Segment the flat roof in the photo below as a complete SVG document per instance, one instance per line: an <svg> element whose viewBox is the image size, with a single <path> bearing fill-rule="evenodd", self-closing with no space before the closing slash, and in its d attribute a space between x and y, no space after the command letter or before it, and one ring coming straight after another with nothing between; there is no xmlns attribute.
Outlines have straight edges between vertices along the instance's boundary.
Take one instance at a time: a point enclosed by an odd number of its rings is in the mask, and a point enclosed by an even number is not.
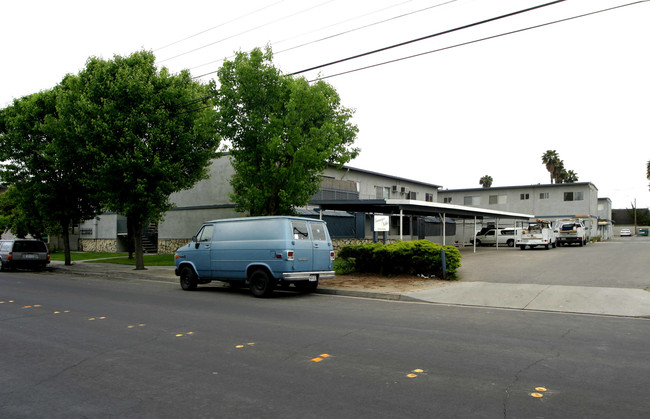
<svg viewBox="0 0 650 419"><path fill-rule="evenodd" d="M368 200L346 200L312 201L311 204L319 206L322 210L332 210L356 212L392 214L399 214L401 210L403 215L419 215L426 216L442 214L458 218L499 218L528 219L535 218L535 215L529 214L500 211L479 208L452 204L401 199L370 199Z"/></svg>
<svg viewBox="0 0 650 419"><path fill-rule="evenodd" d="M402 181L421 185L426 186L432 187L436 189L442 188L441 185L434 184L422 181L405 178L401 177L363 169L355 168L350 166L344 165L340 170L348 170L372 175L379 176L391 179L398 181ZM335 165L330 167L336 169Z"/></svg>
<svg viewBox="0 0 650 419"><path fill-rule="evenodd" d="M589 182L576 182L572 183L544 184L539 183L537 184L524 185L504 186L491 187L487 188L481 187L466 188L452 189L439 189L438 194L450 193L459 192L482 191L498 190L517 189L543 188L552 187L563 187L565 188L570 187L583 186L587 186L592 185L597 191L598 189L593 183Z"/></svg>

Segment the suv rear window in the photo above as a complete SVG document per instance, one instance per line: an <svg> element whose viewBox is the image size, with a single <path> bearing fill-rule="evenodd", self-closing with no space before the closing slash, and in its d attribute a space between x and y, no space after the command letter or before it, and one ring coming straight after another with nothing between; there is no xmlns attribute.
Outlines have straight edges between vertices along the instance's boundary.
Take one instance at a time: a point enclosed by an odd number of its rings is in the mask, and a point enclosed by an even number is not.
<svg viewBox="0 0 650 419"><path fill-rule="evenodd" d="M47 252L46 246L43 242L37 241L15 241L13 248L13 252L19 253L32 252Z"/></svg>

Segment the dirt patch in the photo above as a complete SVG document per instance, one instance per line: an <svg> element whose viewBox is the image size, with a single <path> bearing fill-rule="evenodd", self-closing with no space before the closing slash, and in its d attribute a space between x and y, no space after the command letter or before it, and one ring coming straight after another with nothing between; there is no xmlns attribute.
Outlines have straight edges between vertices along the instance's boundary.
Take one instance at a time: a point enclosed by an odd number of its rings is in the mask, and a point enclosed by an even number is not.
<svg viewBox="0 0 650 419"><path fill-rule="evenodd" d="M356 290L383 293L392 293L399 294L449 285L450 281L433 278L423 278L418 276L408 275L402 275L387 277L368 274L351 274L347 275L338 275L334 278L330 279L324 279L319 282L319 288Z"/></svg>

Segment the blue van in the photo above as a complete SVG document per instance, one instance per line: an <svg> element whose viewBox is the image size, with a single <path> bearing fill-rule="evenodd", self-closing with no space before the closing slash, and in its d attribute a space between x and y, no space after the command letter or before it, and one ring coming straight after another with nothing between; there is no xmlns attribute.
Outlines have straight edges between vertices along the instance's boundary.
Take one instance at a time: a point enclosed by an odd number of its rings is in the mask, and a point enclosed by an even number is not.
<svg viewBox="0 0 650 419"><path fill-rule="evenodd" d="M180 277L181 288L185 290L195 290L198 284L205 284L215 280L227 282L234 286L248 285L253 295L257 297L265 297L271 294L276 286L293 287L299 291L310 292L317 288L319 279L334 278L333 264L334 256L333 246L325 221L299 217L283 216L271 216L215 220L204 223L190 243L178 249L175 255L176 275Z"/></svg>

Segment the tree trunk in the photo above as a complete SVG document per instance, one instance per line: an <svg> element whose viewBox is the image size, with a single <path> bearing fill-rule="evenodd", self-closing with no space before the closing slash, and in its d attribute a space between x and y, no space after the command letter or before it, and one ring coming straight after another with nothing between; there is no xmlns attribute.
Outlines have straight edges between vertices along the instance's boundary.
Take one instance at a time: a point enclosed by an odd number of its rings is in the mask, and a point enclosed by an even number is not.
<svg viewBox="0 0 650 419"><path fill-rule="evenodd" d="M135 254L136 270L145 270L143 255L142 238L142 221L134 217L131 220L131 225L133 229L133 236L135 247Z"/></svg>
<svg viewBox="0 0 650 419"><path fill-rule="evenodd" d="M62 220L61 223L62 232L64 247L65 263L64 261L65 266L69 266L72 264L71 261L70 237L69 232L69 227L70 223L69 220Z"/></svg>

